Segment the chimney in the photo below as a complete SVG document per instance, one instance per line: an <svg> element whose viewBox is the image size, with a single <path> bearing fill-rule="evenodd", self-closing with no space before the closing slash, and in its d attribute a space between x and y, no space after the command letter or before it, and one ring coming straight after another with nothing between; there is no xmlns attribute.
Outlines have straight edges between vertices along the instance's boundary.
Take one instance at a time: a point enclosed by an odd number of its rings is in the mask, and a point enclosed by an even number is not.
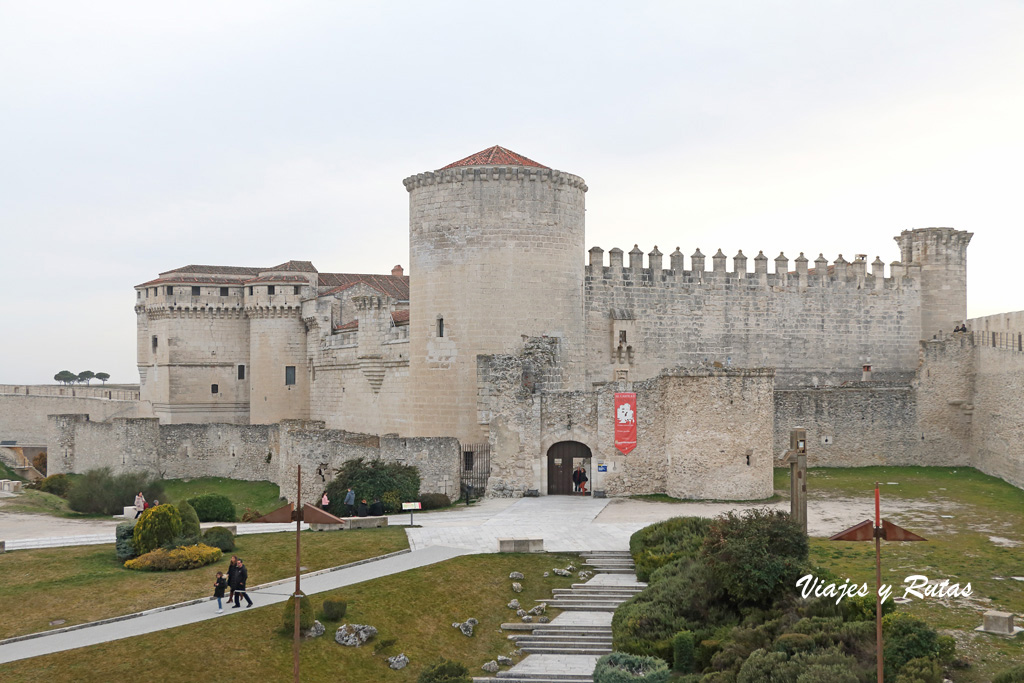
<svg viewBox="0 0 1024 683"><path fill-rule="evenodd" d="M404 275L404 272L402 267L400 264L393 267L391 274L393 276L398 276L400 277Z"/></svg>

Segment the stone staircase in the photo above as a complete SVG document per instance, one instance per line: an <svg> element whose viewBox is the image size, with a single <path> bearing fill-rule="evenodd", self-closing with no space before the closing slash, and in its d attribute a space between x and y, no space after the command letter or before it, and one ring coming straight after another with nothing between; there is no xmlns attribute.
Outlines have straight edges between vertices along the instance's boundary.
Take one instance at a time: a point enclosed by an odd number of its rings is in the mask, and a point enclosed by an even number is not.
<svg viewBox="0 0 1024 683"><path fill-rule="evenodd" d="M570 589L553 589L553 599L544 601L551 607L561 609L562 613L546 624L503 623L502 628L516 633L509 638L528 656L510 669L498 672L495 677L473 677L474 683L501 681L528 683L592 683L593 667L599 657L612 651L611 615L619 605L644 589L647 585L636 582L632 558L627 551L596 551L581 554L585 560L583 568L596 573L589 581L572 585Z"/></svg>

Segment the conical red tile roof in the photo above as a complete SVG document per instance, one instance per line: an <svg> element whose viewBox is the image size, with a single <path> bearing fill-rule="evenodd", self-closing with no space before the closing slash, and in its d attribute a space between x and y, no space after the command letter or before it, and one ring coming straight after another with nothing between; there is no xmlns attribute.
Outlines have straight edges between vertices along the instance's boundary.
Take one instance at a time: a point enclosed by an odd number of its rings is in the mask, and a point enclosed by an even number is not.
<svg viewBox="0 0 1024 683"><path fill-rule="evenodd" d="M541 168L550 168L500 146L494 146L443 167L441 170L459 167L476 166L527 166Z"/></svg>

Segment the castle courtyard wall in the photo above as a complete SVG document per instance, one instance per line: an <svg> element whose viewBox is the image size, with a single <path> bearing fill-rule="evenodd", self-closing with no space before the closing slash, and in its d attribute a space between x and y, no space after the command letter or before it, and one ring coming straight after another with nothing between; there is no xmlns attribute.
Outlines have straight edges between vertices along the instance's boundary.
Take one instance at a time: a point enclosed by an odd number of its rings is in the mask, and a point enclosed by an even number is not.
<svg viewBox="0 0 1024 683"><path fill-rule="evenodd" d="M0 440L17 442L21 444L46 444L48 431L47 416L51 414L78 413L88 415L92 421L104 421L116 416L125 417L152 416L152 407L146 401L100 398L107 390L113 394L119 390L109 389L104 391L97 387L91 387L90 395L81 396L39 395L19 393L0 393ZM86 393L82 387L51 387L55 390L64 390L68 392ZM133 391L120 393L120 395L138 395ZM8 386L9 389L24 389L20 387Z"/></svg>
<svg viewBox="0 0 1024 683"><path fill-rule="evenodd" d="M1020 488L1024 488L1024 352L982 346L977 348L977 372L975 380L973 423L974 466L987 474L998 477Z"/></svg>

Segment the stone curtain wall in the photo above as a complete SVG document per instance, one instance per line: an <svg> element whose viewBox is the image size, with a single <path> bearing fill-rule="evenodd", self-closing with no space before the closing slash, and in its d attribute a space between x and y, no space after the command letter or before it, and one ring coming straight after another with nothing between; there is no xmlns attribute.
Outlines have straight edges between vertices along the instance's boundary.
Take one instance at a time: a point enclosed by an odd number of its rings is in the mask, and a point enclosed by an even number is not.
<svg viewBox="0 0 1024 683"><path fill-rule="evenodd" d="M985 473L999 477L1020 488L1024 488L1024 353L981 346L977 348L977 372L975 382L973 421L974 466Z"/></svg>
<svg viewBox="0 0 1024 683"><path fill-rule="evenodd" d="M89 396L90 388L66 387L69 396L42 396L20 393L0 393L0 440L12 440L24 444L43 444L47 442L47 416L51 414L81 413L89 415L93 421L106 420L114 416L131 417L152 415L150 403L136 400L114 400ZM70 396L71 391L88 395Z"/></svg>
<svg viewBox="0 0 1024 683"><path fill-rule="evenodd" d="M627 332L627 343L633 347L633 362L629 367L629 379L653 377L664 367L716 361L738 367L776 367L778 387L832 384L860 378L862 365L870 362L878 378L914 370L917 359L917 344L920 337L920 293L916 281L899 277L888 279L850 272L846 277L797 276L786 273L737 273L721 271L662 270L659 255L653 268L623 267L621 251L613 252L611 267L598 261L587 267L585 298L587 318L588 382L613 380L613 347L617 345L619 328Z"/></svg>
<svg viewBox="0 0 1024 683"><path fill-rule="evenodd" d="M451 498L457 498L460 490L461 448L458 439L447 437L420 437L412 438L388 436L380 438L380 458L387 461L399 462L417 467L421 478L421 492L443 493Z"/></svg>

